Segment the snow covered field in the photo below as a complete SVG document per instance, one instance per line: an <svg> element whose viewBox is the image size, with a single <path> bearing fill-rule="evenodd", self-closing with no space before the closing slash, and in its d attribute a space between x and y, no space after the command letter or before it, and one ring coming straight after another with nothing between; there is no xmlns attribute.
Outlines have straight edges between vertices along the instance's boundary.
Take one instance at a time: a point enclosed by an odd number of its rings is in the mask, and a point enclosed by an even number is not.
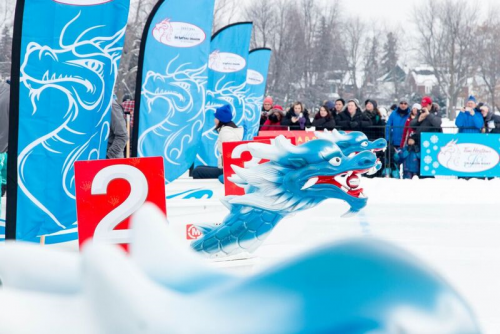
<svg viewBox="0 0 500 334"><path fill-rule="evenodd" d="M362 179L362 186L370 199L367 207L359 215L349 218L339 218L348 209L345 203L334 200L327 201L315 208L284 219L277 227L265 243L256 253L254 258L248 260L213 263L217 267L242 275L255 273L284 258L326 242L332 242L352 237L380 238L394 243L412 252L426 262L448 280L470 304L476 314L485 333L500 333L500 213L500 178L491 181L477 180L425 179L421 180ZM180 180L167 187L167 196L172 196L190 189L214 191L211 199L178 199L186 194L167 200L168 218L182 238L186 238L186 224L221 222L228 210L217 201L222 194L222 185L216 181L204 181ZM76 241L63 246L77 251Z"/></svg>
<svg viewBox="0 0 500 334"><path fill-rule="evenodd" d="M369 197L369 204L359 215L349 218L339 218L349 208L345 203L333 200L326 202L311 210L299 213L290 218L285 218L251 260L216 263L219 267L244 275L261 270L285 257L323 243L359 236L380 238L394 243L410 251L425 261L449 281L468 301L476 314L485 333L500 333L500 327L500 179L488 181L482 180L427 179L419 180L368 179L363 178L362 186ZM180 235L184 230L184 223L220 222L228 211L216 199L202 200L204 207L188 205L190 201L197 202L201 200L171 200L167 202L170 223L178 225Z"/></svg>

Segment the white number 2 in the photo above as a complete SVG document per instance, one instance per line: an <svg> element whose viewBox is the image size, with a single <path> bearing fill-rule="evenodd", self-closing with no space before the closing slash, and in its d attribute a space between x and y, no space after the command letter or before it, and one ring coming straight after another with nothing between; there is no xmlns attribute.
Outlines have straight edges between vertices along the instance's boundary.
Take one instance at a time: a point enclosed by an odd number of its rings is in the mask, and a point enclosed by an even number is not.
<svg viewBox="0 0 500 334"><path fill-rule="evenodd" d="M146 200L148 193L148 185L147 180L143 173L138 169L132 166L126 165L113 165L105 168L98 172L92 183L91 195L102 195L107 193L107 187L112 180L119 179L124 179L130 184L131 190L130 194L126 200L102 219L97 226L94 235L94 241L99 242L116 244L129 243L131 235L129 230L114 230L114 228L140 208Z"/></svg>

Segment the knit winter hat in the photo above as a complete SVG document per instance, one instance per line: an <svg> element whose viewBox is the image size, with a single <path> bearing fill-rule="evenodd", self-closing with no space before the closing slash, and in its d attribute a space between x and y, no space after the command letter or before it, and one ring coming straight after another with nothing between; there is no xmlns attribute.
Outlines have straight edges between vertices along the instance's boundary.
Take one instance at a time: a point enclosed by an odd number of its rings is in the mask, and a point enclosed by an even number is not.
<svg viewBox="0 0 500 334"><path fill-rule="evenodd" d="M273 100L272 97L269 96L265 98L263 102L265 104L271 104L271 105L273 104Z"/></svg>
<svg viewBox="0 0 500 334"><path fill-rule="evenodd" d="M422 107L421 104L416 103L412 106L412 110L415 109L415 108L419 110L423 108Z"/></svg>
<svg viewBox="0 0 500 334"><path fill-rule="evenodd" d="M378 105L376 101L371 99L369 99L365 101L365 108L367 104L370 103L373 105L374 109L377 109Z"/></svg>
<svg viewBox="0 0 500 334"><path fill-rule="evenodd" d="M326 102L324 106L325 106L325 108L329 110L333 110L335 107L335 102L334 102L330 100Z"/></svg>
<svg viewBox="0 0 500 334"><path fill-rule="evenodd" d="M351 99L347 102L349 103L350 102L354 102L357 108L360 108L359 100L355 99Z"/></svg>
<svg viewBox="0 0 500 334"><path fill-rule="evenodd" d="M421 107L424 108L432 104L432 99L428 96L424 96L421 101Z"/></svg>
<svg viewBox="0 0 500 334"><path fill-rule="evenodd" d="M224 123L228 123L232 120L233 114L232 116L231 106L229 105L224 105L224 106L217 108L214 116L221 122Z"/></svg>
<svg viewBox="0 0 500 334"><path fill-rule="evenodd" d="M470 101L471 101L477 104L477 102L476 98L472 95L470 95L467 101L467 102Z"/></svg>

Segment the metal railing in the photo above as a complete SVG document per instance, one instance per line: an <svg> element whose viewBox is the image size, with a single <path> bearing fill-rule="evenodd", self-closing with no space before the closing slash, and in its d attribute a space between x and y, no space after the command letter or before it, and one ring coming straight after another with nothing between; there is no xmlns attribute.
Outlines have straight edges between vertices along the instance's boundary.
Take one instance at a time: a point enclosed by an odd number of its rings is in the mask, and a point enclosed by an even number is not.
<svg viewBox="0 0 500 334"><path fill-rule="evenodd" d="M395 169L399 168L400 164L397 164L394 160L394 155L397 149L402 149L401 142L397 143L394 143L393 136L396 129L400 133L404 134L405 132L412 131L417 133L417 145L420 146L419 137L420 133L434 132L455 134L458 133L458 128L450 126L442 127L415 127L393 126L370 126L361 129L361 132L365 133L370 140L375 140L379 138L386 138L388 145L386 152L376 152L383 165L381 169L374 177L390 177L390 175L386 175L388 167L390 169L389 172ZM261 130L265 131L267 128L284 131L291 130L286 126L281 126L277 125L275 126L262 126ZM334 129L340 130L344 130L343 128L338 126ZM314 131L313 127L305 130L308 131Z"/></svg>

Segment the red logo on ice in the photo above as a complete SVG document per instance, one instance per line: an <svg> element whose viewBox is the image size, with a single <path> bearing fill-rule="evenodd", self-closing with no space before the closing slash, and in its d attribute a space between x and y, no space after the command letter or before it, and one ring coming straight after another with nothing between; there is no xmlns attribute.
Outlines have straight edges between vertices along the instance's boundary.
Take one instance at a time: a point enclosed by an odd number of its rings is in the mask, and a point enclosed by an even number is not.
<svg viewBox="0 0 500 334"><path fill-rule="evenodd" d="M187 240L195 240L199 239L202 235L202 232L197 229L195 225L191 224L188 224L186 227L186 236Z"/></svg>

